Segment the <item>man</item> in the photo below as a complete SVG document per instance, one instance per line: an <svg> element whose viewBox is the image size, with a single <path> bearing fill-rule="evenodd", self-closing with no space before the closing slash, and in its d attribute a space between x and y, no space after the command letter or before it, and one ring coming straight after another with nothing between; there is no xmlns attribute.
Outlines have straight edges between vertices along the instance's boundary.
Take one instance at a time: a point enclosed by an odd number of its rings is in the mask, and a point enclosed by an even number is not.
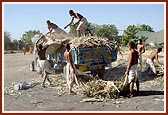
<svg viewBox="0 0 168 115"><path fill-rule="evenodd" d="M157 75L158 71L156 71L156 70L153 60L154 62L154 58L156 60L159 65L161 65L161 64L158 59L158 52L159 54L162 50L162 48L159 48L155 49L151 52L146 61L147 65L147 69L149 69L149 68L153 71L154 75Z"/></svg>
<svg viewBox="0 0 168 115"><path fill-rule="evenodd" d="M143 44L142 43L142 39L139 39L138 42L137 49L139 56L139 60L138 61L140 65L140 69L142 72L142 55L145 51L145 48Z"/></svg>
<svg viewBox="0 0 168 115"><path fill-rule="evenodd" d="M54 29L54 33L59 34L65 34L67 33L56 25L57 24L52 23L48 20L47 19L47 23L49 31L46 35L48 34L52 34L51 33Z"/></svg>
<svg viewBox="0 0 168 115"><path fill-rule="evenodd" d="M69 89L69 94L75 93L72 91L72 90L74 79L77 85L78 84L77 79L75 73L76 73L76 69L74 64L73 63L72 56L70 52L70 46L67 42L66 47L66 51L64 53L64 57L67 61L66 70L66 74L67 82Z"/></svg>
<svg viewBox="0 0 168 115"><path fill-rule="evenodd" d="M82 16L82 15L78 13L74 13L74 11L72 10L70 10L69 13L72 18L69 24L63 28L65 29L72 24L73 24L73 27L74 26L79 23L79 24L76 30L77 32L77 36L80 37L81 35L82 34L83 34L85 29L86 29L87 22L86 18ZM75 18L79 20L74 24L73 23L74 19Z"/></svg>
<svg viewBox="0 0 168 115"><path fill-rule="evenodd" d="M23 54L25 55L26 53L26 48L24 46L22 49Z"/></svg>
<svg viewBox="0 0 168 115"><path fill-rule="evenodd" d="M138 53L135 49L135 44L132 42L130 42L128 47L129 47L130 52L128 61L128 65L125 73L126 75L127 77L128 75L128 82L130 86L130 97L133 97L133 92L134 84L136 81L137 93L139 93L139 85L138 74L138 70L137 66L138 62Z"/></svg>
<svg viewBox="0 0 168 115"><path fill-rule="evenodd" d="M47 79L51 86L51 82L48 77L48 74L55 74L55 70L51 67L49 61L48 63L48 59L47 61L45 55L46 54L46 50L48 46L44 47L43 47L41 43L38 48L39 49L37 53L38 55L38 59L37 63L39 63L39 65L42 70L42 75L43 81L42 86L45 87L45 83L46 79Z"/></svg>
<svg viewBox="0 0 168 115"><path fill-rule="evenodd" d="M29 48L29 53L32 54L33 54L33 50L31 45Z"/></svg>

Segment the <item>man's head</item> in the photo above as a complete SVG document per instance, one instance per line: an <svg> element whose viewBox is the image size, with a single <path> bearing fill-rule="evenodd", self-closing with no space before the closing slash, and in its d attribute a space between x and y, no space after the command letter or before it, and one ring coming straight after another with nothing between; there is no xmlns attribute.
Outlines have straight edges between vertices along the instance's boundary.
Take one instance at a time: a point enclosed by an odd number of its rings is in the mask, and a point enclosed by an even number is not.
<svg viewBox="0 0 168 115"><path fill-rule="evenodd" d="M133 43L132 41L128 43L130 44L128 45L129 49L130 51L130 49L134 49L135 47L134 41Z"/></svg>
<svg viewBox="0 0 168 115"><path fill-rule="evenodd" d="M162 48L160 46L158 49L157 47L157 51L159 54L162 50Z"/></svg>
<svg viewBox="0 0 168 115"><path fill-rule="evenodd" d="M69 10L70 17L71 16L75 13L74 12L73 10Z"/></svg>
<svg viewBox="0 0 168 115"><path fill-rule="evenodd" d="M70 44L68 42L65 46L66 49L69 50L70 50Z"/></svg>
<svg viewBox="0 0 168 115"><path fill-rule="evenodd" d="M138 42L138 44L142 44L142 39L139 39Z"/></svg>
<svg viewBox="0 0 168 115"><path fill-rule="evenodd" d="M46 21L48 25L49 24L52 23L48 20Z"/></svg>
<svg viewBox="0 0 168 115"><path fill-rule="evenodd" d="M41 50L42 48L42 44L39 44L38 48Z"/></svg>

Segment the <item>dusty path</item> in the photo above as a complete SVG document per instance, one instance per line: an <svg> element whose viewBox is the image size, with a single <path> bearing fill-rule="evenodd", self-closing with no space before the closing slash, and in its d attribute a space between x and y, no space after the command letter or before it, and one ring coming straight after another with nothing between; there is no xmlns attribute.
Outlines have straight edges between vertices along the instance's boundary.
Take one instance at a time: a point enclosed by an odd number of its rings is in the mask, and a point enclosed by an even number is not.
<svg viewBox="0 0 168 115"><path fill-rule="evenodd" d="M141 78L140 89L140 95L132 98L124 97L117 99L106 100L102 102L96 102L92 103L88 102L83 103L79 102L83 99L88 97L80 95L68 95L67 90L66 82L61 73L53 77L59 81L58 86L64 86L62 87L53 87L47 86L47 88L41 87L41 83L42 79L40 78L40 74L38 74L29 70L29 62L33 60L35 56L28 54L24 55L20 53L13 54L4 54L4 86L8 86L13 82L18 83L16 82L24 81L28 82L37 80L38 84L32 88L25 90L12 92L10 93L14 95L7 94L9 93L4 93L4 104L3 108L5 112L12 111L22 111L20 112L29 111L43 111L48 112L52 111L57 112L65 112L92 111L107 111L111 112L132 111L136 112L139 111L157 111L164 112L164 78L162 77L157 78L153 79L153 78L143 81ZM118 71L123 72L124 68L117 67L106 71L106 73L113 71L113 76L118 77ZM163 58L162 61L163 63Z"/></svg>

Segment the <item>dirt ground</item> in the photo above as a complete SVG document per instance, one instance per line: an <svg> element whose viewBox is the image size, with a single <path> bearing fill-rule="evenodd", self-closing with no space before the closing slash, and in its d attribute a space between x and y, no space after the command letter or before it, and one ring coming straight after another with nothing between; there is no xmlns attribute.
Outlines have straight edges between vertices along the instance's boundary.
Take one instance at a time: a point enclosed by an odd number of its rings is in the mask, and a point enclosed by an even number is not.
<svg viewBox="0 0 168 115"><path fill-rule="evenodd" d="M165 112L165 88L164 84L165 81L164 76L160 76L156 77L150 76L146 73L143 73L140 77L140 92L139 96L137 96L130 98L122 96L117 99L106 99L101 102L79 102L83 99L90 98L80 94L72 95L68 95L67 90L68 90L65 79L61 73L54 75L50 75L50 77L54 78L57 83L52 87L48 85L45 89L41 86L42 80L41 75L34 71L29 71L29 63L34 60L34 55L28 54L24 55L21 53L13 53L11 54L4 54L3 79L3 86L4 86L3 90L4 94L2 100L4 105L2 106L3 112L22 112L27 111L27 113L32 112L64 112L123 112L137 112L139 113L144 111L147 112ZM107 80L116 80L121 79L121 76L123 76L126 68L128 53L128 51L126 51L123 56L118 55L118 61L111 63L112 67L110 66L106 68L105 74L103 78ZM21 81L24 81L34 83L34 87L30 88L26 90L21 90L17 91L13 90L13 85ZM164 63L164 52L159 53L159 59L161 63ZM147 50L143 57L145 59L147 55L151 52ZM136 89L136 87L133 88Z"/></svg>

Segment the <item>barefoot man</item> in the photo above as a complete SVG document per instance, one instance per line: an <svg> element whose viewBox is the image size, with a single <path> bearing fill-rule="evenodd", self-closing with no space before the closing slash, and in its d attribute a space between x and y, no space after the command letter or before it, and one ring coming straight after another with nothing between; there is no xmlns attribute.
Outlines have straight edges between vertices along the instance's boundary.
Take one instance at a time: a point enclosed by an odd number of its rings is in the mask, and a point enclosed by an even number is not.
<svg viewBox="0 0 168 115"><path fill-rule="evenodd" d="M48 74L55 74L55 70L53 69L48 61L45 56L46 52L46 50L48 47L49 46L44 47L44 45L43 47L41 43L38 47L40 49L37 51L38 57L37 63L39 64L41 69L42 69L42 75L43 81L42 86L45 87L45 83L46 79L47 79L51 86L51 82L48 77Z"/></svg>
<svg viewBox="0 0 168 115"><path fill-rule="evenodd" d="M138 42L137 48L139 55L139 60L138 60L140 65L140 69L142 72L142 54L145 53L145 48L143 44L142 43L142 39L139 39Z"/></svg>
<svg viewBox="0 0 168 115"><path fill-rule="evenodd" d="M59 26L55 24L50 22L51 21L47 20L47 24L49 32L45 34L48 35L46 34L51 34L51 33L54 29L54 33L59 34L66 34L66 32L62 29L58 27Z"/></svg>
<svg viewBox="0 0 168 115"><path fill-rule="evenodd" d="M128 47L129 47L130 52L128 61L128 65L125 73L128 77L128 81L130 86L130 97L133 97L133 93L134 83L136 83L137 91L138 94L139 92L139 85L138 74L138 70L137 66L138 62L138 53L135 49L135 45L134 42L130 42Z"/></svg>
<svg viewBox="0 0 168 115"><path fill-rule="evenodd" d="M150 68L153 72L155 76L158 72L157 73L153 60L154 62L154 58L156 60L159 65L161 65L162 68L164 66L162 65L161 64L158 59L158 52L159 54L162 50L162 48L159 48L155 49L151 52L146 61L147 65L147 69Z"/></svg>
<svg viewBox="0 0 168 115"><path fill-rule="evenodd" d="M85 28L86 30L87 22L86 18L82 16L82 15L78 13L74 13L74 11L72 10L70 10L69 13L72 18L69 24L63 28L65 29L72 24L73 24L73 27L74 26L79 23L79 24L76 30L77 32L77 36L80 37L81 35L82 33L83 35ZM79 20L74 24L73 23L74 19L75 18Z"/></svg>
<svg viewBox="0 0 168 115"><path fill-rule="evenodd" d="M64 57L67 61L66 70L66 74L67 82L69 89L69 94L75 93L72 91L72 90L74 79L77 85L78 84L77 79L75 73L76 73L76 69L74 64L73 63L72 56L70 52L70 44L67 43L66 46L66 51L64 53Z"/></svg>

